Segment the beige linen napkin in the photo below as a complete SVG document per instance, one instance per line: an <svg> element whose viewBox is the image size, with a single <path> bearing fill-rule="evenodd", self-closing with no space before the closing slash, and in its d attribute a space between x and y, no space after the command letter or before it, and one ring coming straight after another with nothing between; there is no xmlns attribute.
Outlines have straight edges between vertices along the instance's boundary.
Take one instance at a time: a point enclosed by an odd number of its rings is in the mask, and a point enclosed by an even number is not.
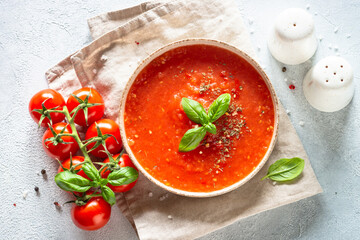
<svg viewBox="0 0 360 240"><path fill-rule="evenodd" d="M236 5L232 0L174 0L170 1L147 2L131 8L105 14L89 19L88 23L93 37L97 39L89 45L70 56L48 71L46 75L50 87L61 92L66 96L76 89L82 86L91 86L96 88L104 98L106 106L106 117L118 120L119 105L122 92L127 81L141 60L160 47L171 42L186 38L207 38L216 39L227 42L255 57L248 34ZM321 188L312 169L305 151L288 117L280 103L280 119L279 136L274 150L268 162L258 174L249 182L233 192L218 197L203 199L194 199L175 195L167 192L156 186L141 175L135 188L123 195L118 195L118 205L136 229L141 239L191 239L201 236L232 223L242 218L305 198L321 192ZM304 171L300 178L291 184L279 184L273 185L271 181L259 181L265 174L270 164L281 158L294 156L304 158L306 162Z"/></svg>

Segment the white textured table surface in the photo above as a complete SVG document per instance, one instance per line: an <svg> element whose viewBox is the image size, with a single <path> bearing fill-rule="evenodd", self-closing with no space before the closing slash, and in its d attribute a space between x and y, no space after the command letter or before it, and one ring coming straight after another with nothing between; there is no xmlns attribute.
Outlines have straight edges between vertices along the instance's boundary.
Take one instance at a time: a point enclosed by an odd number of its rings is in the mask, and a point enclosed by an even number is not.
<svg viewBox="0 0 360 240"><path fill-rule="evenodd" d="M239 3L239 7L251 32L254 45L258 52L259 59L273 83L281 101L290 112L290 117L307 151L315 171L324 190L322 194L242 220L202 238L203 239L355 239L359 237L360 207L360 101L359 95L360 15L360 2L352 0L332 1L266 1L256 0ZM47 87L44 77L44 72L60 60L91 41L86 19L103 12L115 10L137 4L142 1L115 1L107 0L84 3L80 1L12 0L0 0L0 133L0 199L1 203L0 218L0 239L136 239L135 233L120 212L113 209L111 219L107 226L96 232L85 232L75 227L70 218L70 205L65 205L59 212L52 203L56 201L63 203L70 197L57 187L53 180L58 164L42 151L41 140L43 129L39 130L29 116L27 108L28 102L32 95L38 91ZM299 66L287 67L285 74L281 70L283 65L275 61L268 52L266 45L266 37L276 15L288 7L300 7L308 10L314 16L317 35L323 38L312 61L316 62L325 56L338 54L348 60L355 70L356 89L355 96L351 104L343 110L335 113L321 113L310 107L304 98L301 87L302 78L311 65L310 61ZM296 87L295 91L290 91L284 77L293 82ZM40 172L43 167L47 170L48 179L43 179ZM40 195L35 195L34 186L40 187ZM24 192L28 192L26 199L22 198ZM304 122L304 126L299 125L300 120Z"/></svg>

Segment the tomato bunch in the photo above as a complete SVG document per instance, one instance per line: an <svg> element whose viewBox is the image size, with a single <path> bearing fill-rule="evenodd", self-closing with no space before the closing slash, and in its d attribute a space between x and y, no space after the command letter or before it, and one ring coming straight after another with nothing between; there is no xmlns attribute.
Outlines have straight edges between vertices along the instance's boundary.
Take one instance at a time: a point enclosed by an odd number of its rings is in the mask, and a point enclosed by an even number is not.
<svg viewBox="0 0 360 240"><path fill-rule="evenodd" d="M127 192L134 187L137 181L138 171L131 161L128 155L122 151L122 143L118 124L110 119L102 119L105 111L104 101L100 94L93 88L84 87L73 92L66 102L61 94L51 89L42 90L31 98L29 105L29 111L32 118L42 127L47 127L42 139L43 148L50 157L59 161L60 165L55 181L58 186L64 190L72 193L75 197L71 212L72 219L75 225L84 230L96 230L104 226L109 221L111 213L111 207L115 202L115 192ZM76 124L86 128L85 139L81 139L77 131ZM91 153L95 157L106 160L93 163L90 157ZM99 170L94 164L101 166ZM79 149L83 156L78 154Z"/></svg>

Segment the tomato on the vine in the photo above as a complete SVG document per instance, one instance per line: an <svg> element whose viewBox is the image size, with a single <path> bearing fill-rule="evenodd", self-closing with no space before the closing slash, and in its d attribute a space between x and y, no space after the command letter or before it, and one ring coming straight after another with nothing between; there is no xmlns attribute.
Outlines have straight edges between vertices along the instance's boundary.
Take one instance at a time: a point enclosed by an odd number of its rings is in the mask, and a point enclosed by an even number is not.
<svg viewBox="0 0 360 240"><path fill-rule="evenodd" d="M84 87L73 92L73 95L74 95L83 101L84 100L86 100L87 96L89 96L87 102L89 104L102 104L100 105L92 106L87 108L88 113L87 114L87 124L85 119L84 110L80 109L76 115L74 121L77 124L81 126L88 126L92 124L94 122L102 118L105 108L103 99L99 93L95 89L87 87ZM73 96L71 95L68 99L66 103L66 105L70 112L80 104L82 104Z"/></svg>
<svg viewBox="0 0 360 240"><path fill-rule="evenodd" d="M106 185L109 187L115 192L126 192L133 188L135 185L137 181L136 179L135 181L129 184L119 186L115 186L108 184ZM121 167L131 167L138 171L138 170L132 162L130 158L127 154L123 154L120 158L119 165ZM110 173L110 171L107 171L107 168L104 168L101 173L102 178L107 178L107 177ZM118 158L119 154L115 155L112 157L116 160ZM104 163L108 163L110 161L108 157L105 161L104 159Z"/></svg>
<svg viewBox="0 0 360 240"><path fill-rule="evenodd" d="M85 205L81 206L74 204L71 210L72 219L75 225L80 228L89 231L96 230L106 225L110 218L111 214L111 208L110 204L105 201L102 197L92 197Z"/></svg>
<svg viewBox="0 0 360 240"><path fill-rule="evenodd" d="M85 137L86 141L93 137L97 137L98 135L97 130L97 126L98 126L102 134L103 135L107 134L111 134L113 136L109 136L105 141L105 145L107 149L111 154L114 154L119 153L122 147L122 143L120 135L120 130L118 124L114 121L110 119L102 119L98 121L97 121L90 126L87 131ZM101 145L91 151L92 154L98 157L102 158L106 158L107 156L108 155L104 152L104 147ZM92 143L87 146L88 150L93 149L91 148L95 145L95 141L94 143Z"/></svg>
<svg viewBox="0 0 360 240"><path fill-rule="evenodd" d="M72 159L72 165L74 166L78 164L83 162L84 161L84 157L82 156L73 156ZM62 162L63 169L61 166L59 166L58 173L64 171L63 168L68 169L70 169L70 158ZM87 179L91 180L85 173L83 170L80 170L77 174ZM81 169L81 165L75 168L75 170L77 170Z"/></svg>
<svg viewBox="0 0 360 240"><path fill-rule="evenodd" d="M57 159L61 161L65 160L69 158L71 154L73 155L78 151L79 147L75 140L70 136L62 136L61 138L64 143L59 142L55 145L50 140L46 141L45 142L46 139L54 137L53 133L52 133L50 128L48 128L45 132L43 136L42 141L43 147L46 153L51 157ZM70 126L63 122L61 122L53 125L52 127L55 133L58 134L63 130L65 131L62 133L72 133Z"/></svg>
<svg viewBox="0 0 360 240"><path fill-rule="evenodd" d="M43 104L44 102L44 107L47 109L57 108L54 110L62 110L64 105L65 105L65 101L62 95L56 91L51 89L45 89L35 94L31 99L29 103L29 111L32 118L35 122L39 123L39 122L41 118L42 114L33 110L38 110L42 111L43 109L42 103ZM53 124L63 121L65 117L64 114L60 113L50 113L42 120L41 125L43 127L47 127L50 122L49 117L51 118L52 125Z"/></svg>

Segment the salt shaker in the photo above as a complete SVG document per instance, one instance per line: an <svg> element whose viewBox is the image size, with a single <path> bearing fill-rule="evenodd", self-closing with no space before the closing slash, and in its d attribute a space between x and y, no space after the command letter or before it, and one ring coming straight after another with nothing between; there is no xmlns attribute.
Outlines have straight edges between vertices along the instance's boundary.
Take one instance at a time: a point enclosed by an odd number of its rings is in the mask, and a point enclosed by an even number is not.
<svg viewBox="0 0 360 240"><path fill-rule="evenodd" d="M317 42L314 29L314 22L312 16L304 10L299 8L289 8L278 15L268 41L268 48L275 59L285 64L292 65L296 65L304 62L311 58L317 49Z"/></svg>
<svg viewBox="0 0 360 240"><path fill-rule="evenodd" d="M309 70L304 79L303 84L303 92L308 102L315 108L324 112L332 112L340 110L349 104L353 96L354 92L353 71L351 65L343 58L335 56L329 56L321 60Z"/></svg>

